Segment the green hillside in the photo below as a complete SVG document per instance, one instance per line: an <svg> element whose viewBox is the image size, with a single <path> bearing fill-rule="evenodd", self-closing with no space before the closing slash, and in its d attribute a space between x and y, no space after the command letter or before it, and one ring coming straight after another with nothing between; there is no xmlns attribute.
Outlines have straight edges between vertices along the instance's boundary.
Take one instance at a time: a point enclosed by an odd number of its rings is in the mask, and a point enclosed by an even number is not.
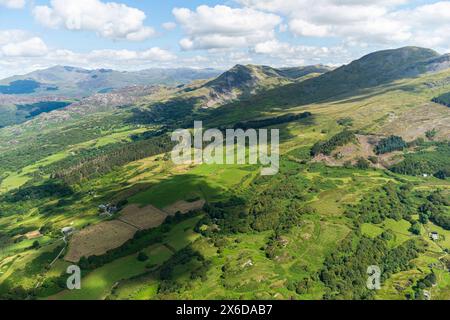
<svg viewBox="0 0 450 320"><path fill-rule="evenodd" d="M0 128L0 298L41 299L318 299L425 299L425 293L430 290L433 299L450 299L450 179L445 170L449 164L450 108L431 100L450 91L450 70L445 68L446 58L429 49L408 47L374 53L334 70L320 66L288 69L238 65L212 80L195 81L183 86L160 89L150 93L135 93L132 99L100 107L97 100L38 115L26 123ZM170 159L170 133L177 128L192 128L193 120L202 120L205 128L276 128L280 130L280 171L275 176L260 176L260 165L176 165ZM72 291L65 289L66 267L75 262L83 271L82 290ZM367 266L378 265L382 271L381 290L369 290L366 286ZM69 226L76 229L66 247L61 239L61 229ZM430 232L437 232L439 239L431 240ZM104 206L116 208L105 214Z"/></svg>

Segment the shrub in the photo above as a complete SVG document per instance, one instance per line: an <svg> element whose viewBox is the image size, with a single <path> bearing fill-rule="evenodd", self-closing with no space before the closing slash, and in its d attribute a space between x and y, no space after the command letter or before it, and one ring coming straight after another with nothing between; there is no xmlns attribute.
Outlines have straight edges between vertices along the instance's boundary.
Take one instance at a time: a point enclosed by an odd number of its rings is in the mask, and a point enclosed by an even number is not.
<svg viewBox="0 0 450 320"><path fill-rule="evenodd" d="M137 256L137 260L143 262L148 260L149 258L147 254L145 252L141 251L142 252L139 252Z"/></svg>

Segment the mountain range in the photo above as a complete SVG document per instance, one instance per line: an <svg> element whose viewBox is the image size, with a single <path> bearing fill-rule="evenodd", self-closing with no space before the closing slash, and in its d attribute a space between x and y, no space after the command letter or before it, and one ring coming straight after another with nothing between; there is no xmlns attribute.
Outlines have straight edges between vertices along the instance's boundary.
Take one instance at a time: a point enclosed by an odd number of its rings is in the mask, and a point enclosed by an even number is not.
<svg viewBox="0 0 450 320"><path fill-rule="evenodd" d="M218 70L210 69L194 69L186 68L164 69L157 68L130 72L105 69L90 70L68 66L56 66L47 69L35 71L25 75L19 76L15 76L0 80L0 94L19 95L46 96L50 95L77 98L84 97L96 93L105 93L114 89L118 89L129 86L140 85L178 85L201 79L208 79L216 76L222 73Z"/></svg>

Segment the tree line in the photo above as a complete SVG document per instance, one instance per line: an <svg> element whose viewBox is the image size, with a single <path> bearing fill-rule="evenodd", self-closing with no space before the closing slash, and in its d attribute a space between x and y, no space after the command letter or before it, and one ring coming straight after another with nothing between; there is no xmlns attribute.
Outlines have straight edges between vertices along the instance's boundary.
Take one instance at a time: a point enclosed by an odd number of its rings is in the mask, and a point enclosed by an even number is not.
<svg viewBox="0 0 450 320"><path fill-rule="evenodd" d="M170 151L174 145L169 136L163 134L162 136L143 140L139 140L125 144L121 143L107 146L89 151L78 156L62 160L44 169L49 172L52 178L60 179L70 185L79 183L86 179L93 178L111 172L115 168L126 164L135 161L155 155L164 153Z"/></svg>
<svg viewBox="0 0 450 320"><path fill-rule="evenodd" d="M316 156L320 154L329 155L339 146L343 146L355 140L355 135L353 131L345 130L332 137L327 141L323 142L323 141L316 142L311 149L311 156Z"/></svg>

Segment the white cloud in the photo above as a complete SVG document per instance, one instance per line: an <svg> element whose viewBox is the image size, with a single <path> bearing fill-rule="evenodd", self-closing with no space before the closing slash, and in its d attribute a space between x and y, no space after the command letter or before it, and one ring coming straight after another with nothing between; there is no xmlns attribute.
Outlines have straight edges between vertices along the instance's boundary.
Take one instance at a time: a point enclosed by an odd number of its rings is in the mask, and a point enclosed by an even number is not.
<svg viewBox="0 0 450 320"><path fill-rule="evenodd" d="M195 11L185 8L174 8L173 13L177 21L183 28L187 36L179 42L182 50L211 49L242 47L251 46L268 39L273 39L275 36L275 27L281 23L281 18L275 14L265 13L249 8L231 8L227 6L219 5L212 7L204 5L198 7Z"/></svg>
<svg viewBox="0 0 450 320"><path fill-rule="evenodd" d="M348 60L350 54L347 49L341 46L331 46L333 47L317 46L294 45L276 40L271 40L269 41L257 44L254 49L254 53L261 54L274 58L278 61L277 65L294 66L309 64L338 64Z"/></svg>
<svg viewBox="0 0 450 320"><path fill-rule="evenodd" d="M113 2L102 2L98 0L51 0L51 6L36 6L33 11L34 18L41 24L50 28L58 28L62 27L74 31L94 31L101 37L118 40L142 41L154 35L155 31L153 28L145 26L144 23L146 16L143 11L121 4Z"/></svg>
<svg viewBox="0 0 450 320"><path fill-rule="evenodd" d="M324 37L329 35L330 33L329 27L325 25L317 25L306 21L301 19L292 19L289 23L289 27L291 31L298 35L316 37Z"/></svg>
<svg viewBox="0 0 450 320"><path fill-rule="evenodd" d="M285 15L289 18L288 26L291 32L295 35L305 37L335 37L347 42L360 43L366 42L382 44L399 41L406 41L412 37L408 27L409 23L402 21L398 21L394 15L399 5L409 2L406 0L373 0L369 1L351 0L315 0L313 6L309 0L237 0L242 4L249 7Z"/></svg>
<svg viewBox="0 0 450 320"><path fill-rule="evenodd" d="M448 48L448 44L450 41L450 1L442 1L431 4L428 4L416 7L412 9L403 10L395 13L393 17L408 26L411 33L411 41L418 45L436 48Z"/></svg>
<svg viewBox="0 0 450 320"><path fill-rule="evenodd" d="M4 6L8 8L15 9L21 9L25 7L26 3L26 1L24 0L0 0L0 6Z"/></svg>
<svg viewBox="0 0 450 320"><path fill-rule="evenodd" d="M1 47L1 52L3 56L8 57L27 57L42 56L47 53L48 49L46 45L43 40L37 37L33 37L24 41L12 43L7 44Z"/></svg>
<svg viewBox="0 0 450 320"><path fill-rule="evenodd" d="M21 30L0 30L0 55L2 58L9 57L33 57L42 56L46 54L48 50L47 46L41 38L32 36L28 32Z"/></svg>
<svg viewBox="0 0 450 320"><path fill-rule="evenodd" d="M10 30L0 30L0 45L8 44L9 43L13 42L22 41L30 37L28 33L23 30L14 29Z"/></svg>
<svg viewBox="0 0 450 320"><path fill-rule="evenodd" d="M165 50L158 47L154 47L149 49L141 51L125 50L94 50L85 56L90 62L106 60L119 61L143 61L160 62L171 61L177 58L172 52Z"/></svg>

